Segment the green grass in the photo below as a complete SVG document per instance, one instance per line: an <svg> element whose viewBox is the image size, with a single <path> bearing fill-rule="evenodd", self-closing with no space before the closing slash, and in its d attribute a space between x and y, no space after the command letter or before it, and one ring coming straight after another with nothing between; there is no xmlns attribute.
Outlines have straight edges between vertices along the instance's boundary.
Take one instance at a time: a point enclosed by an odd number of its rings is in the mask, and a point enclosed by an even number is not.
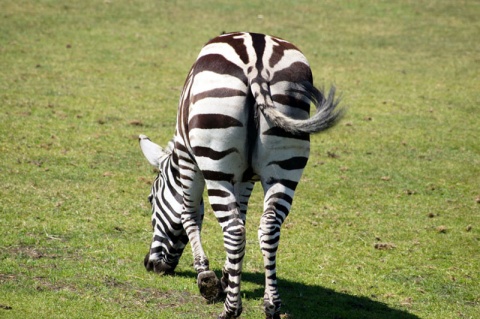
<svg viewBox="0 0 480 319"><path fill-rule="evenodd" d="M335 129L313 138L311 157L294 202L294 207L283 228L278 265L284 312L291 318L477 318L480 305L480 151L479 104L480 4L476 1L369 2L365 1L268 1L237 4L211 1L174 3L163 1L2 1L0 13L0 170L2 181L0 193L0 318L213 318L223 309L221 304L207 304L198 293L188 250L178 266L178 276L164 278L145 271L142 262L151 237L147 196L154 173L141 154L136 137L142 132L163 145L173 135L177 102L184 79L202 44L223 31L248 30L280 36L298 45L309 59L318 86L335 84L349 107L346 118ZM244 318L262 318L263 266L255 234L262 209L259 186L251 201L247 230L248 242L243 285ZM204 227L204 244L214 270L220 271L224 257L221 232L209 208Z"/></svg>

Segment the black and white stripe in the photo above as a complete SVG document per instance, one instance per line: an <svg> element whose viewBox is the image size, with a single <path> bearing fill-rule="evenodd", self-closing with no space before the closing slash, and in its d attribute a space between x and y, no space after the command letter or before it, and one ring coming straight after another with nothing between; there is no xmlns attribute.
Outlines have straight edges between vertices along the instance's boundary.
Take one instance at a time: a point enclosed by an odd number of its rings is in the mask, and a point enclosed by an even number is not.
<svg viewBox="0 0 480 319"><path fill-rule="evenodd" d="M305 56L292 44L279 38L253 33L231 33L214 38L202 49L186 80L179 105L175 137L165 150L144 136L140 135L140 145L146 157L160 172L153 185L150 197L153 209L152 220L154 234L150 250L145 259L145 268L159 272L173 272L187 242L191 243L200 291L208 299L215 299L223 293L227 294L221 318L237 318L241 312L240 281L245 250L245 224L248 201L255 182L260 181L264 190L264 209L258 231L260 246L263 255L266 275L264 305L267 318L279 318L280 301L276 277L276 254L279 242L281 225L289 214L295 191L309 156L309 135L325 130L335 124L343 113L336 108L338 103L334 97L334 87L326 97L313 86L311 70ZM200 234L203 217L203 203L202 194L205 186L214 213L223 231L226 260L220 281L209 268L208 260L202 247ZM309 118L310 104L315 104L316 113Z"/></svg>

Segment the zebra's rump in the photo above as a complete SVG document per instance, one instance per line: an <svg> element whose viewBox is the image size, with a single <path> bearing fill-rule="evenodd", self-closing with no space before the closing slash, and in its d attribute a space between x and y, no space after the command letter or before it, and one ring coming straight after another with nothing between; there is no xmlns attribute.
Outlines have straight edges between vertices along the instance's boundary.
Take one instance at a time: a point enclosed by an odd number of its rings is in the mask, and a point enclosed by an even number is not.
<svg viewBox="0 0 480 319"><path fill-rule="evenodd" d="M229 174L233 174L235 180L255 179L262 167L261 163L272 157L280 157L285 161L290 149L304 157L308 157L309 134L300 132L292 133L274 124L259 111L259 107L273 107L288 118L302 120L309 118L311 99L304 91L305 85L312 86L312 75L306 58L294 45L275 37L252 33L233 33L220 36L208 42L202 50L188 77L180 105L179 120L183 122L181 135L185 137L185 142L195 156L201 170L227 170ZM275 150L283 154L269 154Z"/></svg>

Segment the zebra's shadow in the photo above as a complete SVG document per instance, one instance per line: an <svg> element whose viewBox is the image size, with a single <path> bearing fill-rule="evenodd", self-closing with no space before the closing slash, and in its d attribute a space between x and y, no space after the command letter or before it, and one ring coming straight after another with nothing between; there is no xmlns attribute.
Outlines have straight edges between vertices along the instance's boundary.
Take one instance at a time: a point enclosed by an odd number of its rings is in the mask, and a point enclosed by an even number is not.
<svg viewBox="0 0 480 319"><path fill-rule="evenodd" d="M310 285L287 279L279 278L278 283L282 301L282 313L286 313L290 315L294 318L307 318L356 319L419 319L418 316L411 314L406 311L392 308L385 304L368 297L356 296L343 292L339 292L331 289L315 285ZM247 299L255 299L262 300L264 292L263 287L265 278L263 273L255 272L244 272L242 275L242 282L252 282L262 287L253 289L242 289L243 296ZM196 278L196 273L189 271L181 271L174 274L177 276L183 276L191 278ZM221 274L216 271L218 277Z"/></svg>

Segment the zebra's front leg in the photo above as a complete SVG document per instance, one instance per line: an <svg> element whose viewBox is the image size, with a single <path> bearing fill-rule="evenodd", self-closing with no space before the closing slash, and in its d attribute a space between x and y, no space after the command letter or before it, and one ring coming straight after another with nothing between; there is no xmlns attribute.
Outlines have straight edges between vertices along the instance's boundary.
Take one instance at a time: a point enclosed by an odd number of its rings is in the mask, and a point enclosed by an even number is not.
<svg viewBox="0 0 480 319"><path fill-rule="evenodd" d="M221 284L214 272L209 270L209 261L203 249L201 238L201 230L204 214L204 204L202 196L204 187L204 182L203 178L194 167L194 163L188 163L193 166L191 170L187 170L183 176L189 176L181 182L184 186L183 193L183 199L182 224L188 236L191 245L193 257L193 262L194 268L197 273L197 282L201 295L209 301L217 300L222 291Z"/></svg>
<svg viewBox="0 0 480 319"><path fill-rule="evenodd" d="M197 273L197 285L202 296L209 301L213 301L218 299L222 292L221 284L214 272L209 269L209 261L203 249L201 241L201 221L192 217L189 213L184 213L185 218L182 218L183 224L188 235L191 244L194 262L193 261L194 268ZM203 200L201 206L202 216L203 214Z"/></svg>
<svg viewBox="0 0 480 319"><path fill-rule="evenodd" d="M202 227L204 211L203 200L201 200L199 204L193 202L189 199L189 195L184 194L184 208L182 214L182 223L185 230L188 235L189 240L191 245L193 257L193 262L194 268L197 274L205 271L209 269L209 262L203 249L201 241L201 227Z"/></svg>
<svg viewBox="0 0 480 319"><path fill-rule="evenodd" d="M200 236L194 233L189 234L189 238L195 237L197 238L191 241L190 239L194 256L194 267L197 273L197 284L200 292L202 296L210 302L214 301L219 299L222 294L223 289L222 288L221 283L214 272L209 269L209 263L208 259L205 254L201 245Z"/></svg>

